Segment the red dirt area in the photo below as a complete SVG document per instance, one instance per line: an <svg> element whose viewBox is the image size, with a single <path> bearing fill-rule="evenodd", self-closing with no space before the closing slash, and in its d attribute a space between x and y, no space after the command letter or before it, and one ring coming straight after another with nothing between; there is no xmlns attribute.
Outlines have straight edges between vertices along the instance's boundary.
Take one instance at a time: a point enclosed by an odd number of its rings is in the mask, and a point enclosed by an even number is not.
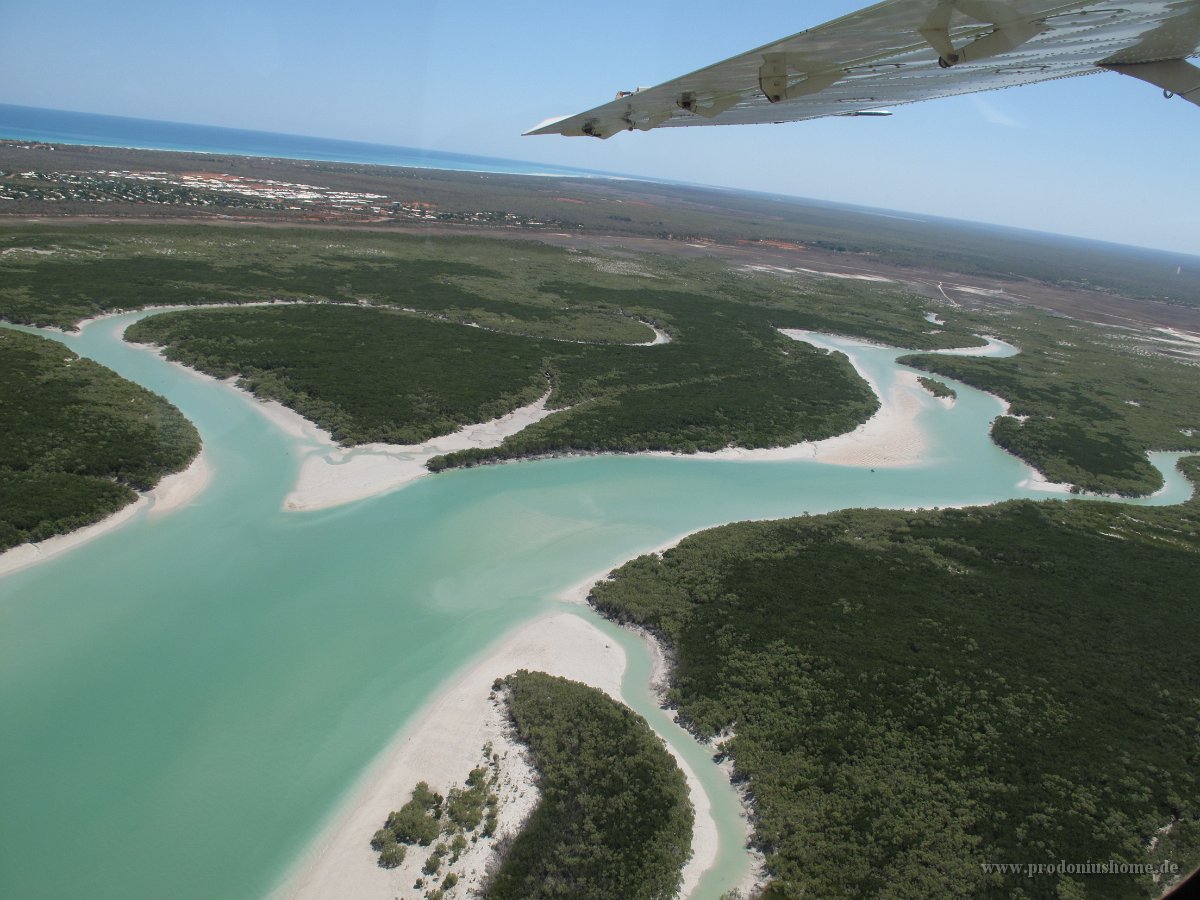
<svg viewBox="0 0 1200 900"><path fill-rule="evenodd" d="M785 241L764 239L762 240L737 240L738 244L753 246L767 246L785 250L806 251L807 247L803 245Z"/></svg>
<svg viewBox="0 0 1200 900"><path fill-rule="evenodd" d="M244 180L239 176L231 175L223 173L205 172L186 172L180 173L180 177L189 178L213 179L222 181L233 182L240 182Z"/></svg>

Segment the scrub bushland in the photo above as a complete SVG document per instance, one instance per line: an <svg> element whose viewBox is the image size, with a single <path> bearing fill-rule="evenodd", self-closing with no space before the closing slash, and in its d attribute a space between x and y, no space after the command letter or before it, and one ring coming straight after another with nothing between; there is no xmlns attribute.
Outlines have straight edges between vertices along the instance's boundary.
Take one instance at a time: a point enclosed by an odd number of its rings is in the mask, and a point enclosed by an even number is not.
<svg viewBox="0 0 1200 900"><path fill-rule="evenodd" d="M1200 279L1193 257L920 216L881 216L874 210L724 189L595 178L552 178L338 163L62 145L33 147L23 143L0 141L0 204L8 215L48 217L94 216L175 219L182 217L236 217L270 223L325 221L376 228L389 221L412 228L497 227L535 237L540 233L662 238L682 245L714 241L746 248L784 243L803 255L812 249L851 265L864 258L912 268L919 278L932 268L955 277L980 275L1022 286L1027 280L1194 306L1200 301ZM202 171L237 175L249 180L299 183L327 190L373 193L379 198L357 210L319 201L297 205L295 201L157 184L133 174L148 170L178 174Z"/></svg>

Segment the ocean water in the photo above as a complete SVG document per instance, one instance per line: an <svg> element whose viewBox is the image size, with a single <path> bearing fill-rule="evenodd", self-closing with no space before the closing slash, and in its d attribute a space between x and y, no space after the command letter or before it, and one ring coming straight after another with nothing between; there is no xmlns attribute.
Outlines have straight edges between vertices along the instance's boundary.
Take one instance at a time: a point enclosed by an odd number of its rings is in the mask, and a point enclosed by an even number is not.
<svg viewBox="0 0 1200 900"><path fill-rule="evenodd" d="M414 148L209 126L0 104L0 139L84 145L339 162L510 174L582 177L629 177L567 167Z"/></svg>
<svg viewBox="0 0 1200 900"><path fill-rule="evenodd" d="M46 334L168 398L198 425L214 475L206 491L187 507L157 518L151 512L54 560L0 578L0 865L4 896L24 898L252 898L267 895L376 755L445 681L509 629L556 605L552 597L581 578L694 529L742 519L775 518L852 506L906 507L985 503L1029 494L1019 486L1029 470L989 442L987 426L1001 408L995 399L960 384L952 410L926 397L921 419L932 441L927 465L879 471L802 462L760 463L617 455L523 462L439 474L387 495L319 513L283 513L279 507L297 472L296 448L243 397L118 339L136 313L94 322L77 335ZM650 664L637 639L602 623L631 653L626 700L666 732L696 766L715 807L725 853L699 895L716 898L744 872L737 799L703 749L669 727L644 686ZM886 392L895 380L897 350L858 351L872 377ZM1174 472L1156 503L1179 501L1191 488Z"/></svg>

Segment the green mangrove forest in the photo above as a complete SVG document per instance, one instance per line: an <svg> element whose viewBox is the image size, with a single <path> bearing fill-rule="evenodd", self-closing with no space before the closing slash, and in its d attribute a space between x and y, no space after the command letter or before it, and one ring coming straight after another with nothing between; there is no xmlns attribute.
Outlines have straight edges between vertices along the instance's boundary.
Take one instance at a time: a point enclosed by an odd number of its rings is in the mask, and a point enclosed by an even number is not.
<svg viewBox="0 0 1200 900"><path fill-rule="evenodd" d="M1157 351L1144 332L1088 324L1035 310L950 307L895 287L845 280L763 274L713 258L684 259L606 249L566 249L526 240L402 235L315 229L114 224L18 226L0 236L0 319L70 328L93 314L167 304L223 306L154 315L129 328L128 339L161 345L168 357L285 403L348 445L379 441L411 445L501 415L546 395L553 414L494 448L457 452L430 461L431 470L525 457L589 452L695 451L781 446L847 432L874 414L878 401L844 358L782 336L779 328L797 328L851 336L918 351L903 361L930 375L954 378L1003 397L1012 410L993 424L993 439L1052 479L1094 492L1150 493L1162 484L1146 450L1200 450L1200 399L1192 364ZM982 344L977 334L997 335L1022 349L1005 359L936 355L928 351ZM13 446L11 468L35 469L37 460ZM649 346L654 329L670 336L670 343Z"/></svg>
<svg viewBox="0 0 1200 900"><path fill-rule="evenodd" d="M538 777L540 800L528 821L505 852L500 866L484 887L483 896L489 900L538 900L542 898L571 898L575 900L667 900L678 893L683 866L691 856L693 813L684 776L661 741L642 717L595 688L542 673L523 670L507 677L502 684L518 739L527 745Z"/></svg>
<svg viewBox="0 0 1200 900"><path fill-rule="evenodd" d="M900 361L926 371L953 378L1002 397L1010 403L1010 414L997 419L991 431L994 440L1054 481L1071 483L1086 491L1132 495L1150 493L1162 486L1161 476L1145 458L1148 450L1200 450L1200 394L1196 367L1154 352L1139 335L1022 309L993 322L993 332L1020 346L1022 353L1006 358L956 357L926 354L903 357Z"/></svg>
<svg viewBox="0 0 1200 900"><path fill-rule="evenodd" d="M634 559L592 588L591 604L614 620L650 628L669 644L676 661L669 698L699 738L715 738L754 805L754 841L767 854L771 897L1151 897L1163 889L1147 875L1008 874L986 870L983 864L1109 861L1178 865L1181 875L1200 864L1200 622L1195 614L1200 553L1200 498L1177 507L1137 508L1099 501L1008 502L994 507L922 512L855 510L775 522L733 524L693 535L668 552ZM1185 459L1185 474L1200 482L1200 459Z"/></svg>
<svg viewBox="0 0 1200 900"><path fill-rule="evenodd" d="M0 550L62 534L103 519L136 499L136 491L151 489L164 475L184 469L199 452L200 440L195 428L172 404L98 364L78 356L58 342L9 329L0 329L0 512Z"/></svg>

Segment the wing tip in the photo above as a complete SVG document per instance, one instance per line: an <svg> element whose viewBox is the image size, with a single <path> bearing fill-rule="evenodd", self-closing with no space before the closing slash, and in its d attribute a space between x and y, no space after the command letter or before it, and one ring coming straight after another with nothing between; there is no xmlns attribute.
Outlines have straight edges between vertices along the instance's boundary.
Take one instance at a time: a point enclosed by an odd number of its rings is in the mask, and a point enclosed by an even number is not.
<svg viewBox="0 0 1200 900"><path fill-rule="evenodd" d="M564 115L548 118L539 123L529 130L523 133L522 136L530 136L537 135L561 133L561 131L552 127L573 117L570 115Z"/></svg>

